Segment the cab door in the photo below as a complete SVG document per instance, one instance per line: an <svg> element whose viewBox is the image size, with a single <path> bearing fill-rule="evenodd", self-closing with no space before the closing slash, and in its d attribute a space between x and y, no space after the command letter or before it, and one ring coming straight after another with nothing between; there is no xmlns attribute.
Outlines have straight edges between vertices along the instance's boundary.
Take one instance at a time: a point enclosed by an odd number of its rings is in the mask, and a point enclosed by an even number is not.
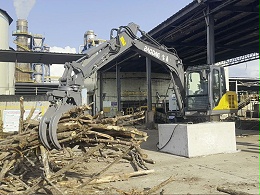
<svg viewBox="0 0 260 195"><path fill-rule="evenodd" d="M237 96L235 92L227 91L226 88L225 75L224 68L222 67L212 65L211 67L210 88L210 99L209 97L211 107L211 111L209 115L229 113L232 113L237 111Z"/></svg>
<svg viewBox="0 0 260 195"><path fill-rule="evenodd" d="M213 110L219 103L222 97L226 92L225 74L224 69L223 67L215 66L213 65L209 68L211 68L211 76L210 83L211 81L210 88L210 99L211 109Z"/></svg>

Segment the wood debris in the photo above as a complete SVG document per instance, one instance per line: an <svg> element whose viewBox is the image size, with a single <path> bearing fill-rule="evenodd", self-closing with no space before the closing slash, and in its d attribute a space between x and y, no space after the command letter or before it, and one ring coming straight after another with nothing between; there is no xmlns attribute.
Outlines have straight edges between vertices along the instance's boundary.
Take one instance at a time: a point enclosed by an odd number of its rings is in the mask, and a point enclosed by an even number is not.
<svg viewBox="0 0 260 195"><path fill-rule="evenodd" d="M96 189L97 184L130 179L128 178L152 173L154 170L148 170L146 163L154 163L142 150L139 145L143 142L146 141L148 137L146 133L138 130L132 125L144 120L144 112L138 112L131 115L118 116L113 118L103 118L99 115L93 116L89 115L87 111L90 109L90 105L85 105L73 108L62 116L58 124L57 135L59 142L63 147L61 151L53 150L49 151L44 148L39 139L38 132L40 122L31 118L35 109L33 107L27 119L23 121L23 100L20 98L21 106L21 113L19 130L18 134L9 136L5 139L0 141L0 194L71 194L83 192L87 192L92 194L96 192L105 191L105 189ZM121 172L115 173L114 169L118 168L118 165L126 162L132 165L134 172ZM109 169L110 173L106 175ZM143 192L139 194L147 194Z"/></svg>
<svg viewBox="0 0 260 195"><path fill-rule="evenodd" d="M219 186L218 188L217 186L217 190L220 192L221 192L233 195L252 195L250 193L238 191L233 189L228 188Z"/></svg>

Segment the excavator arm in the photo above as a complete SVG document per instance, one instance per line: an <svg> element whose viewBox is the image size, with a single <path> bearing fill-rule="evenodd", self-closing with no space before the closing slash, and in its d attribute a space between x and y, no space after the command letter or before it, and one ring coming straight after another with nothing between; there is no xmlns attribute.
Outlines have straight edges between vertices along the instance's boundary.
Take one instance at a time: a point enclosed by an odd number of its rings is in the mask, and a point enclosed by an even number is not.
<svg viewBox="0 0 260 195"><path fill-rule="evenodd" d="M72 108L81 105L81 88L84 84L84 80L90 76L95 72L127 51L132 50L143 56L149 58L165 67L169 72L172 78L174 90L177 98L177 102L179 109L179 115L184 115L184 107L183 102L185 94L184 85L184 72L182 63L177 54L169 51L165 46L161 45L155 40L147 34L139 29L139 26L131 22L128 26L122 26L117 29L111 29L110 40L88 50L85 56L76 61L65 63L64 67L65 69L63 74L59 81L59 86L57 90L47 93L50 102L50 106L40 121L39 132L39 136L44 146L49 149L55 148L56 149L61 149L61 146L58 141L57 134L57 128L59 120L63 114ZM137 35L138 31L151 42L141 40Z"/></svg>

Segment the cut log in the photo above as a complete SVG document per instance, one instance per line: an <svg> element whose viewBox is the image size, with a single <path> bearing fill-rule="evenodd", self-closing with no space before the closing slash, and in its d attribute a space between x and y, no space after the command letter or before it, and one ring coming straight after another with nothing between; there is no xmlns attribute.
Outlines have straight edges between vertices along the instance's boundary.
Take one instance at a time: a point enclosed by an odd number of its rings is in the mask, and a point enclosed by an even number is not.
<svg viewBox="0 0 260 195"><path fill-rule="evenodd" d="M131 177L136 177L146 175L152 173L154 173L154 170L144 170L140 171L136 171L131 173L125 173L117 175L107 176L103 176L105 177L95 179L90 182L89 184L96 184L112 182L117 181L121 181L129 179ZM83 181L84 183L84 180Z"/></svg>
<svg viewBox="0 0 260 195"><path fill-rule="evenodd" d="M52 173L51 173L49 165L48 154L46 149L42 146L40 146L41 155L42 159L42 161L44 168L45 176L47 179L50 178Z"/></svg>
<svg viewBox="0 0 260 195"><path fill-rule="evenodd" d="M104 118L100 115L93 117L87 113L92 105L85 105L73 108L62 115L57 127L57 138L64 150L58 151L55 150L47 151L42 144L39 138L39 121L32 118L35 108L32 108L28 117L23 121L24 108L23 105L23 100L21 97L21 113L19 130L19 134L9 136L6 140L0 140L0 164L1 168L0 175L0 179L8 184L1 189L5 193L13 192L19 194L30 194L37 193L39 189L46 192L54 190L58 193L63 193L63 189L60 189L58 183L61 178L66 177L66 173L84 169L81 165L89 162L94 159L99 163L100 156L105 157L101 160L111 163L103 168L97 166L96 173L91 173L81 186L88 187L88 184L100 183L127 179L131 177L143 175L153 172L153 170L147 170L130 173L121 173L110 176L101 177L105 172L125 157L131 163L136 163L137 168L147 169L144 163L149 161L141 149L140 144L148 138L147 133L130 126L123 126L122 124L128 125L143 119L143 112L135 113L132 115L119 116L112 118ZM74 150L75 145L77 147L76 152L82 152L82 154L76 154ZM65 149L69 149L71 154L65 153ZM9 186L14 186L12 191L9 190Z"/></svg>
<svg viewBox="0 0 260 195"><path fill-rule="evenodd" d="M24 109L24 104L23 97L20 97L20 111L19 126L19 133L22 133L23 131L24 117L25 110Z"/></svg>

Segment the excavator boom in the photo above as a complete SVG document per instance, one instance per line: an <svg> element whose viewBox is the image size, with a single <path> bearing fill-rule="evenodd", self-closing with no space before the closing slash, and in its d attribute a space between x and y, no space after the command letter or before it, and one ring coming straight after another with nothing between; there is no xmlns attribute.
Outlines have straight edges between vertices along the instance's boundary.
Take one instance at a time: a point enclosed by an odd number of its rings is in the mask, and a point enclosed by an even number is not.
<svg viewBox="0 0 260 195"><path fill-rule="evenodd" d="M101 68L127 51L132 50L162 65L168 70L172 77L174 84L174 89L177 99L180 115L184 115L184 105L183 103L185 94L184 85L184 72L182 62L176 53L171 52L164 46L159 43L147 34L139 29L139 26L133 23L130 23L126 26L121 26L117 29L112 29L110 35L110 40L88 50L85 56L76 61L65 63L65 70L59 81L59 85L58 89L48 93L50 105L40 122L39 131L39 136L44 146L49 149L53 148L58 149L62 148L57 139L57 128L59 120L63 114L72 108L81 105L81 88L84 84L84 80ZM148 41L144 41L137 37L138 31L149 40Z"/></svg>

